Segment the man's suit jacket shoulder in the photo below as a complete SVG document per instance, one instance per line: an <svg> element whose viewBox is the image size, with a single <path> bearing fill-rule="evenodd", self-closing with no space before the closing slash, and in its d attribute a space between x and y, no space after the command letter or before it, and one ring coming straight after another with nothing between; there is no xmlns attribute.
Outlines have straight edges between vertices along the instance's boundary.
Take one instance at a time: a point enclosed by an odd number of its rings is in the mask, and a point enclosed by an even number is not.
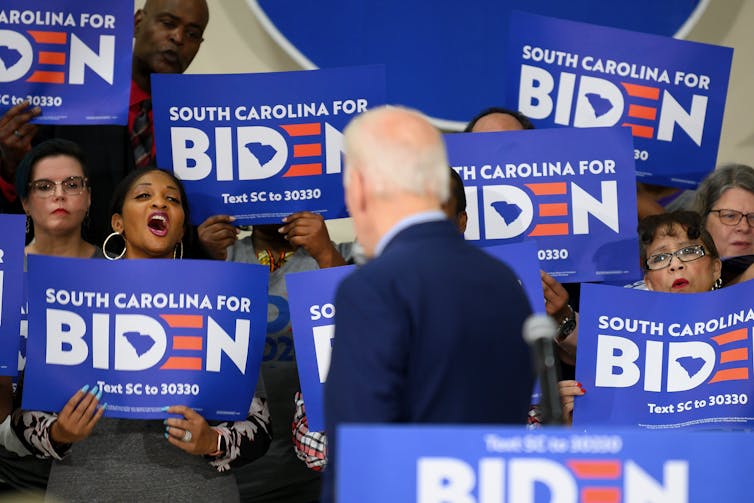
<svg viewBox="0 0 754 503"><path fill-rule="evenodd" d="M379 396L388 396L396 390L405 395L385 401L386 409L376 411L379 420L430 422L523 422L528 408L531 374L527 348L521 337L521 329L525 319L531 312L525 293L510 269L496 259L466 242L450 223L444 221L416 225L399 233L380 256L344 280L336 296L336 336L331 377L349 381L348 374L359 373L358 380L384 383ZM519 381L521 385L505 409L498 406L487 407L481 394L486 391L484 383L501 383ZM454 408L442 404L440 396L467 406ZM339 356L350 361L336 362Z"/></svg>

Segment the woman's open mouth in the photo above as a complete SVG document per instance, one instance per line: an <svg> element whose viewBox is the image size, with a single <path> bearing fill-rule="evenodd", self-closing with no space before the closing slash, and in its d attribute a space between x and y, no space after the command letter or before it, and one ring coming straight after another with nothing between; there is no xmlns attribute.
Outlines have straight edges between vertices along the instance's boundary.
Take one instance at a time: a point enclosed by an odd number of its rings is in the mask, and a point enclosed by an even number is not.
<svg viewBox="0 0 754 503"><path fill-rule="evenodd" d="M158 212L150 215L148 222L148 227L151 232L156 235L162 237L168 234L169 220L167 214Z"/></svg>

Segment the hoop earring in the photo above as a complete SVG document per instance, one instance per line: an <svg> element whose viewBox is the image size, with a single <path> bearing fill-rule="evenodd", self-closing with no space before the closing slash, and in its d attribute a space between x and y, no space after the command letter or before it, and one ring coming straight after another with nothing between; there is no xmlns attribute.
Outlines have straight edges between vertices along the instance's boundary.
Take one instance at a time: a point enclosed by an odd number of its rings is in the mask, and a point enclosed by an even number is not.
<svg viewBox="0 0 754 503"><path fill-rule="evenodd" d="M173 258L176 259L182 259L183 257L183 252L184 250L182 240L175 246L174 250L174 254ZM180 250L179 252L177 251Z"/></svg>
<svg viewBox="0 0 754 503"><path fill-rule="evenodd" d="M714 291L720 289L722 286L722 279L720 276L715 282L712 287L711 290Z"/></svg>
<svg viewBox="0 0 754 503"><path fill-rule="evenodd" d="M125 239L120 233L116 232L112 232L105 240L102 246L102 251L104 256L109 260L116 260L121 259L124 255L126 250L125 243ZM106 248L108 242L113 236L117 236L121 237L124 241L124 246L122 251L119 255L115 256L109 256Z"/></svg>

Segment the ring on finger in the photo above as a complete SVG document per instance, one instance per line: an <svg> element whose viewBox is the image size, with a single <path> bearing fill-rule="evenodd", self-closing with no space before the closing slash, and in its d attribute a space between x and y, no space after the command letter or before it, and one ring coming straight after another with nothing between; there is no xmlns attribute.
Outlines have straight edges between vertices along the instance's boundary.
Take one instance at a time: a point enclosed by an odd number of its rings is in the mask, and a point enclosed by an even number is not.
<svg viewBox="0 0 754 503"><path fill-rule="evenodd" d="M16 137L21 138L24 136L20 131L16 129L16 130L13 131L13 133Z"/></svg>
<svg viewBox="0 0 754 503"><path fill-rule="evenodd" d="M184 434L181 439L184 442L190 442L192 438L192 434L190 430L186 430L185 429Z"/></svg>

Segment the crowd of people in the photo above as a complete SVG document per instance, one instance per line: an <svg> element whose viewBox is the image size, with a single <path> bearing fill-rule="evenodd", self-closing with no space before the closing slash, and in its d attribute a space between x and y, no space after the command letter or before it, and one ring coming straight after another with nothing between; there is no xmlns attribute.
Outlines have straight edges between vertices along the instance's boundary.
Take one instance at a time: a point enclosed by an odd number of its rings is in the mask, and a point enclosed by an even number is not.
<svg viewBox="0 0 754 503"><path fill-rule="evenodd" d="M24 101L0 117L0 211L27 215L27 254L89 259L196 258L259 264L270 268L267 344L255 394L245 420L212 424L190 407L175 404L164 422L107 418L101 390L83 383L59 412L22 410L23 368L15 390L11 377L0 377L0 479L9 489L45 491L62 501L137 499L183 501L199 500L309 503L334 500L335 435L329 435L340 423L359 422L527 424L537 420L536 404L529 404L533 380L528 349L520 334L532 307L511 269L462 239L467 220L463 180L448 164L441 134L419 112L399 107L380 107L361 114L346 129L344 139L346 202L359 243L332 243L323 216L305 211L290 214L278 224L258 225L242 240L231 216L213 215L196 228L190 225L189 204L180 179L156 166L149 77L156 73L183 73L198 52L210 16L206 0L149 0L135 13L132 82L127 126L39 126L30 122L44 111ZM754 278L754 168L732 164L713 171L695 193L667 187L637 185L640 255L645 277L634 288L673 293L704 292ZM326 431L310 431L295 358L284 276L290 273L353 264L361 265L338 289L336 337L325 395ZM542 271L541 276L546 311L559 327L555 341L565 377L560 383L564 425L569 423L578 397L588 391L573 379L578 338L578 285L564 285ZM483 111L469 122L465 133L534 129L528 118L516 111L495 107Z"/></svg>

